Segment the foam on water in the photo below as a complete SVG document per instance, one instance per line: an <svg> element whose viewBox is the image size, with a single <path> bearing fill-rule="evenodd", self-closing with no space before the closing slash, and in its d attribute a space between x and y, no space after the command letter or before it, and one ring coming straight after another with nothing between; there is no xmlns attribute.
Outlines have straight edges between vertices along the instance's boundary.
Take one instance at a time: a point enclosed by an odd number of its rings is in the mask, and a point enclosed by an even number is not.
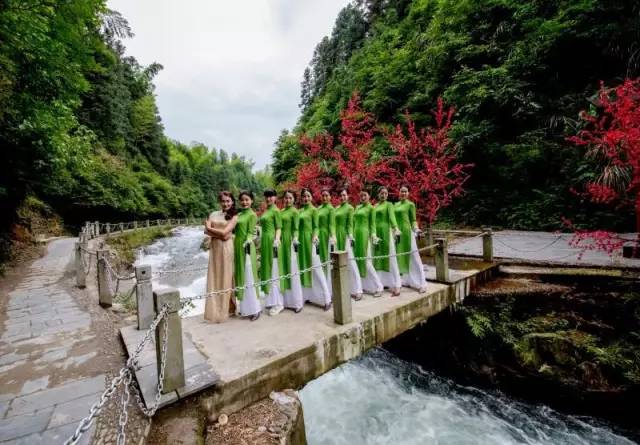
<svg viewBox="0 0 640 445"><path fill-rule="evenodd" d="M307 437L309 445L347 445L472 444L552 444L556 445L611 444L629 445L636 443L619 435L594 420L563 415L544 406L534 406L515 401L501 395L459 385L432 373L423 371L419 366L403 361L381 349L376 349L360 359L346 364L309 383L300 393L303 405Z"/></svg>
<svg viewBox="0 0 640 445"><path fill-rule="evenodd" d="M150 265L153 272L197 268L201 266L206 268L208 260L208 252L201 250L200 246L204 237L202 228L180 227L173 230L171 237L160 238L150 245L140 249L137 253L135 265ZM205 292L206 284L206 270L200 270L155 276L152 280L154 289L160 289L171 287L179 290L182 298L191 297ZM204 300L193 300L195 307L183 313L183 316L201 314L204 310Z"/></svg>

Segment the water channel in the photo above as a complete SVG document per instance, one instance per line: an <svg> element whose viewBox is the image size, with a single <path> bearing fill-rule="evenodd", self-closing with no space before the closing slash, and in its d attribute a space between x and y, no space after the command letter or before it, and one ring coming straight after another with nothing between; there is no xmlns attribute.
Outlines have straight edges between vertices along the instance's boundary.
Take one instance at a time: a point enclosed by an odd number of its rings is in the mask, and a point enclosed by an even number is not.
<svg viewBox="0 0 640 445"><path fill-rule="evenodd" d="M379 347L360 359L347 363L309 383L300 393L303 404L308 443L312 445L337 445L482 444L552 444L557 445L590 444L632 444L636 443L613 430L609 425L595 418L567 416L542 405L523 403L499 393L462 385L399 358ZM208 254L199 248L203 239L202 229L180 228L174 231L174 236L160 239L139 251L136 264L150 264L154 271L170 271L206 267ZM206 271L187 271L167 274L154 279L154 287L170 286L179 289L183 298L204 293ZM203 302L199 302L187 315L202 314Z"/></svg>

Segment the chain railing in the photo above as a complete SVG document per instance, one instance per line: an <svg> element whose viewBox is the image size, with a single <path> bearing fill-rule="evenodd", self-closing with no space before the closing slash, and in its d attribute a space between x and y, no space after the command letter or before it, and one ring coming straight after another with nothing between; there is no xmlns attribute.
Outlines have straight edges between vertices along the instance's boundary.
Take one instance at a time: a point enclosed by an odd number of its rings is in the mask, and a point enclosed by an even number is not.
<svg viewBox="0 0 640 445"><path fill-rule="evenodd" d="M117 443L126 444L126 428L128 417L129 392L132 388L142 412L148 417L153 416L159 407L159 402L162 395L166 358L168 335L167 336L168 323L164 322L164 329L163 342L161 350L161 365L154 405L150 408L146 407L139 396L140 391L133 378L136 371L140 369L138 359L144 348L150 340L158 325L168 314L168 306L163 306L133 353L126 362L125 366L121 368L117 376L113 378L109 386L102 394L97 402L93 404L87 416L81 419L74 433L63 444L68 445L76 445L85 432L90 429L96 417L99 416L106 403L112 398L119 387L123 385L123 393L121 397L121 413L119 417Z"/></svg>

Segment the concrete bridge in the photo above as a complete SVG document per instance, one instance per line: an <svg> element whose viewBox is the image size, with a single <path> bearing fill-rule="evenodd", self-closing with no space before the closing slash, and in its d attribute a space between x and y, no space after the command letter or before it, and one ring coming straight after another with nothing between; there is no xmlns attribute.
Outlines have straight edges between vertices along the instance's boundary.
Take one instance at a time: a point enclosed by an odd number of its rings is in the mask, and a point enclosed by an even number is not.
<svg viewBox="0 0 640 445"><path fill-rule="evenodd" d="M182 336L185 384L162 396L162 407L199 392L210 400L210 409L214 415L237 411L269 395L271 391L302 387L311 380L424 322L430 317L460 302L478 286L492 278L497 272L497 265L479 260L452 261L447 282L436 282L436 268L430 265L425 265L428 281L425 294L404 287L399 297L391 297L387 291L379 299L366 295L362 300L352 303L352 320L343 324L336 323L335 314L307 304L301 314L285 311L273 317L265 316L252 323L242 319L232 318L221 324L206 323L201 315L182 319ZM143 367L136 374L147 404L153 404L158 377L157 368L156 347L150 343L143 352L141 363ZM120 330L130 355L139 342L144 332L132 326Z"/></svg>

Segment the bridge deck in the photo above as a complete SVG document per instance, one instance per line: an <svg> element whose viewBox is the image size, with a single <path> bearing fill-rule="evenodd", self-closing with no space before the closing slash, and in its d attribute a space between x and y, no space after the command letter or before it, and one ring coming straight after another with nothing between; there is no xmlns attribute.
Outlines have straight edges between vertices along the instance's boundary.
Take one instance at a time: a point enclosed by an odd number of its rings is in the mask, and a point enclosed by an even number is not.
<svg viewBox="0 0 640 445"><path fill-rule="evenodd" d="M450 284L427 282L427 292L422 294L403 287L400 297L392 298L387 291L379 299L366 295L360 302L353 302L353 322L346 325L336 325L333 320L333 313L307 304L299 315L287 310L273 317L265 315L255 322L233 318L221 324L204 323L201 315L182 319L185 344L185 362L189 389L163 398L163 405L208 387L207 395L211 394L214 412L234 412L266 396L272 391L287 388L298 388L333 368L402 333L468 295L476 284L489 279L497 267L481 262L473 262L464 270L452 270ZM154 363L155 351L152 345L145 355L150 358L146 362L154 368L137 375L142 388L154 388L156 376ZM129 327L121 331L126 344L135 346L136 329ZM428 279L431 271L427 270Z"/></svg>

